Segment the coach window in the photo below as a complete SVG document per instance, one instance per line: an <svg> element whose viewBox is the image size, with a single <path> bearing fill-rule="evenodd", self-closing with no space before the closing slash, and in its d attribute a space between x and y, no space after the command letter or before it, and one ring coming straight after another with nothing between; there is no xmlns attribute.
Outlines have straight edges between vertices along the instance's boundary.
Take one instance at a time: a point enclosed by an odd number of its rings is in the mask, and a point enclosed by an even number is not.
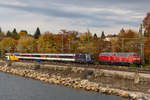
<svg viewBox="0 0 150 100"><path fill-rule="evenodd" d="M51 58L51 55L50 55L45 56Z"/></svg>
<svg viewBox="0 0 150 100"><path fill-rule="evenodd" d="M49 56L52 58L56 58L56 56Z"/></svg>
<svg viewBox="0 0 150 100"><path fill-rule="evenodd" d="M74 58L71 56L60 56L60 58Z"/></svg>
<svg viewBox="0 0 150 100"><path fill-rule="evenodd" d="M32 57L35 57L35 55L32 55Z"/></svg>
<svg viewBox="0 0 150 100"><path fill-rule="evenodd" d="M40 57L40 55L33 55L33 57Z"/></svg>

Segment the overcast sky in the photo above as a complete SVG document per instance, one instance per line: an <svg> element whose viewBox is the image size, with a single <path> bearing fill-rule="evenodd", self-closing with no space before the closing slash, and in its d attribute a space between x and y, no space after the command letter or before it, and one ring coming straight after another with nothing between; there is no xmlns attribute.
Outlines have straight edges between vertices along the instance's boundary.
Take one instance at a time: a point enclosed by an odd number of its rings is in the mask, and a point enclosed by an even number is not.
<svg viewBox="0 0 150 100"><path fill-rule="evenodd" d="M88 28L93 33L97 33L101 34L102 30L109 34L118 33L123 26L125 29L129 29L129 28L137 30L143 19L146 15L146 13L150 11L150 0L0 0L0 26L3 30L4 31L11 30L12 32L13 28L16 28L18 32L22 29L26 30L31 33L34 33L37 27L39 27L42 32L48 31L56 33L61 29L74 30L81 32L85 32Z"/></svg>

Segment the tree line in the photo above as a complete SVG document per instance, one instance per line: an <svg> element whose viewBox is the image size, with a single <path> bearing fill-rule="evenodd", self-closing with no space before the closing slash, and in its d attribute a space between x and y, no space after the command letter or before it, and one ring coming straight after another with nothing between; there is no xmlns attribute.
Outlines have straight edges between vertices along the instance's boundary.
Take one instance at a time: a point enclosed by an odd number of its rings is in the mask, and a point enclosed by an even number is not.
<svg viewBox="0 0 150 100"><path fill-rule="evenodd" d="M2 54L4 54L8 52L12 52L35 53L79 53L77 52L84 53L88 53L88 47L90 47L90 53L95 55L96 59L100 52L135 52L139 54L140 54L140 34L138 30L137 31L130 29L126 29L122 28L118 34L114 35L108 35L103 31L99 34L88 32L83 32L83 33L76 31L72 30L72 31L64 29L57 33L47 32L42 33L40 32L40 28L38 27L35 32L34 34L29 34L26 30L22 30L18 33L15 27L13 31L3 32L1 28L0 31L0 49ZM150 63L150 13L147 13L147 14L143 21L144 31L142 37L143 37L144 45L144 49L145 59L146 63ZM90 40L88 43L88 39Z"/></svg>

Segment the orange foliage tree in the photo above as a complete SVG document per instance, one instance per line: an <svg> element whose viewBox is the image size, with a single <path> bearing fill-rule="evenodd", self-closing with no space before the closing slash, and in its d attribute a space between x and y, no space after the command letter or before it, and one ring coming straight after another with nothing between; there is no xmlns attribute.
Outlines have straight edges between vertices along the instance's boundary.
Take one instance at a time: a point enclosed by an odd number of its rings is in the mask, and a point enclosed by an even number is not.
<svg viewBox="0 0 150 100"><path fill-rule="evenodd" d="M140 53L140 46L139 48L140 44L139 41L140 37L139 39L139 33L132 30L125 30L120 32L116 41L117 42L113 44L114 49L115 47L115 52L135 52ZM123 45L123 49L122 47Z"/></svg>
<svg viewBox="0 0 150 100"><path fill-rule="evenodd" d="M56 34L55 37L55 41L57 52L64 52L68 53L73 52L77 52L77 48L79 43L78 42L79 39L77 38L78 32L76 31L72 31L60 30L62 31L58 33L60 34Z"/></svg>
<svg viewBox="0 0 150 100"><path fill-rule="evenodd" d="M143 25L145 29L146 34L147 32L146 39L146 40L144 44L144 48L145 58L146 62L150 63L150 12L148 13L147 14L143 21Z"/></svg>

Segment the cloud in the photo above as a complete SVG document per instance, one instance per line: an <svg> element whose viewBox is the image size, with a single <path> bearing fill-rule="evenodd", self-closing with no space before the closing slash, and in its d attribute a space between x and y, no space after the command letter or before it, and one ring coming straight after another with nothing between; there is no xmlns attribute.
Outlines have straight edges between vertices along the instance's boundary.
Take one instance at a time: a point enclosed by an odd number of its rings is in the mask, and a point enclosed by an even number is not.
<svg viewBox="0 0 150 100"><path fill-rule="evenodd" d="M76 29L84 30L88 28L91 28L96 31L99 29L104 29L111 30L111 28L114 32L114 27L130 26L134 27L138 27L145 15L145 14L149 9L149 5L150 1L146 0L93 0L6 0L2 2L2 0L0 0L0 13L2 14L0 21L4 23L13 23L21 28L26 26L22 24L30 24L30 27L34 28L34 27L40 25L43 29L47 30L51 29L56 30L63 28ZM5 10L1 10L1 9L5 9L7 13L3 12ZM43 25L47 25L45 29ZM10 17L11 13L13 16Z"/></svg>

